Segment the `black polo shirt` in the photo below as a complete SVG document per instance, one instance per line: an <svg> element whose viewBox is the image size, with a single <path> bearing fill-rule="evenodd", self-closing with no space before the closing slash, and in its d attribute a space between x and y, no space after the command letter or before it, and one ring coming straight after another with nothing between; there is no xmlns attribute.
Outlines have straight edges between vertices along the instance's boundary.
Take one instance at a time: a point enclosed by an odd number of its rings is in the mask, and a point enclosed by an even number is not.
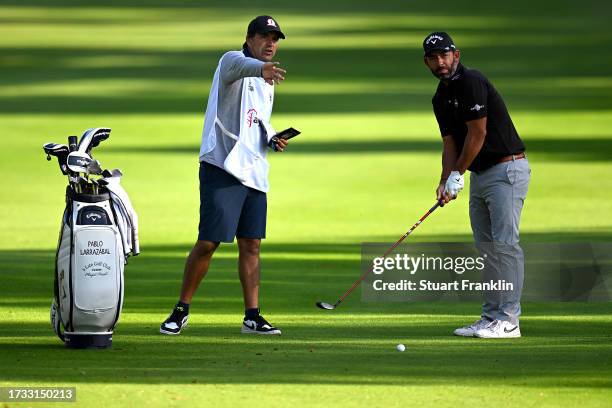
<svg viewBox="0 0 612 408"><path fill-rule="evenodd" d="M487 116L486 135L482 148L470 166L468 170L479 172L487 169L498 163L500 158L525 151L525 147L516 130L501 96L485 76L478 71L466 68L460 64L455 73L451 78L448 85L441 81L432 100L433 108L442 136L452 136L457 146L459 155L461 153L467 133L466 122Z"/></svg>

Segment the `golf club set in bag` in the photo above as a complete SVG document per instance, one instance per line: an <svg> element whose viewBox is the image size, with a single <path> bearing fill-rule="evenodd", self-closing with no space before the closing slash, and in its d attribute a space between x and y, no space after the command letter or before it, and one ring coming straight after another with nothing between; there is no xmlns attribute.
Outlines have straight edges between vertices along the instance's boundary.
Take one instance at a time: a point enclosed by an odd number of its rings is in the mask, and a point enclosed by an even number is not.
<svg viewBox="0 0 612 408"><path fill-rule="evenodd" d="M93 159L91 152L110 136L111 128L93 128L85 131L77 145L77 136L68 136L68 145L47 142L43 147L49 161L53 155L57 158L61 172L68 177L69 183L66 189L66 205L62 218L55 262L54 293L50 314L51 323L56 334L70 348L109 348L112 344L112 335L121 313L124 291L124 267L128 257L139 253L138 230L138 219L127 194L120 183L122 174L120 170L102 170L99 161Z"/></svg>

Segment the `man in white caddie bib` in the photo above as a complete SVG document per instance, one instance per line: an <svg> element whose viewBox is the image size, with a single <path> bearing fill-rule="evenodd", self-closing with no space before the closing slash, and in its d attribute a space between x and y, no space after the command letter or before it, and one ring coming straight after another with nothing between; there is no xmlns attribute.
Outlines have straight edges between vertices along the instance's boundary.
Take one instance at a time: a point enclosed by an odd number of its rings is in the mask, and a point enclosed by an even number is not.
<svg viewBox="0 0 612 408"><path fill-rule="evenodd" d="M267 208L266 194L269 188L267 150L283 152L288 140L272 138L276 133L270 124L274 95L274 84L284 80L285 71L272 61L277 50L279 40L285 38L276 20L269 16L258 16L250 22L242 51L229 51L222 56L215 72L208 101L200 151L200 218L198 239L186 262L180 298L170 316L161 324L160 333L178 335L188 322L189 305L196 290L207 271L214 252L221 242L232 242L237 237L239 252L239 273L243 291L245 311L241 332L259 334L281 334L280 330L269 323L259 314L259 291L260 269L259 252L261 240L265 235Z"/></svg>

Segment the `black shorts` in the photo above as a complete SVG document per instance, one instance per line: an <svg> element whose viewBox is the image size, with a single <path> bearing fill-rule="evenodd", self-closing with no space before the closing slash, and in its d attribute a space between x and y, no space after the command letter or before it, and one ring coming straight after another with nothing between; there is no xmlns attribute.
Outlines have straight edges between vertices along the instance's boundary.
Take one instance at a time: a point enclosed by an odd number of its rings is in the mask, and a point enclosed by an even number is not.
<svg viewBox="0 0 612 408"><path fill-rule="evenodd" d="M216 242L233 242L234 237L261 239L265 237L267 210L267 198L266 193L244 186L234 177L221 168L205 162L201 162L199 171L200 189L200 218L198 239Z"/></svg>

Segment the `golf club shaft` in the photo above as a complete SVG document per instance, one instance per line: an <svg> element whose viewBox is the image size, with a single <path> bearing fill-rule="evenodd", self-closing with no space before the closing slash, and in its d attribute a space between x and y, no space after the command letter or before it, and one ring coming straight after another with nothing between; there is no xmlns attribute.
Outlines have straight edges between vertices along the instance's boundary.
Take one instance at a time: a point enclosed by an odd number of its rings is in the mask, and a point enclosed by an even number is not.
<svg viewBox="0 0 612 408"><path fill-rule="evenodd" d="M396 247L418 227L423 221L441 205L441 201L437 201L435 205L428 210L398 241L386 251L382 258L386 258ZM365 278L369 274L373 271L374 266L373 263L369 270L362 274L358 280L344 293L336 303L335 306L339 305Z"/></svg>

